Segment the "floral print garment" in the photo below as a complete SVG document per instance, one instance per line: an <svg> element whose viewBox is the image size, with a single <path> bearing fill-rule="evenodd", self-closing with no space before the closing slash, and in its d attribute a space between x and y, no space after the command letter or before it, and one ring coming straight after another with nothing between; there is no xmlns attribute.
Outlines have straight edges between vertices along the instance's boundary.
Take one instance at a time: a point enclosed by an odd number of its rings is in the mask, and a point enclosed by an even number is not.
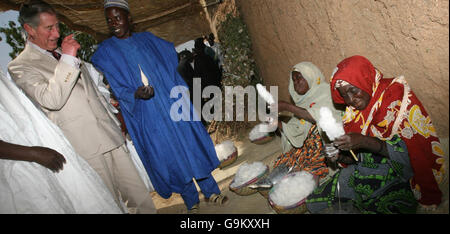
<svg viewBox="0 0 450 234"><path fill-rule="evenodd" d="M430 117L423 106L406 81L403 76L392 78L383 78L382 73L375 68L367 59L361 56L353 56L342 61L336 69L330 82L333 102L343 104L344 102L338 91L334 88L337 80L343 80L369 93L372 97L367 107L360 112L349 105L346 109L343 119L346 132L355 132L376 137L383 140L391 140L395 134L400 136L407 146L414 175L410 182L415 195L421 204L427 205L440 204L442 193L439 188L439 184L443 182L445 172L444 163L444 153Z"/></svg>

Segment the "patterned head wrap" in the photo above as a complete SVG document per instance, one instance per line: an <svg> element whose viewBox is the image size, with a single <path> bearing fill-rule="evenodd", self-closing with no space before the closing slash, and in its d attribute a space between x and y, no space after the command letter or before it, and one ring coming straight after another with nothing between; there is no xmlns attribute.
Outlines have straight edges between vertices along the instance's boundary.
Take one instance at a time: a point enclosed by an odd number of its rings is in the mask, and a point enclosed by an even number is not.
<svg viewBox="0 0 450 234"><path fill-rule="evenodd" d="M344 100L336 89L346 84L350 84L364 91L373 97L374 86L377 82L382 76L380 73L377 77L377 73L379 73L369 60L362 56L356 55L345 59L337 65L337 68L332 76L330 83L331 87L332 97L334 102L340 104L344 104Z"/></svg>
<svg viewBox="0 0 450 234"><path fill-rule="evenodd" d="M128 12L130 12L129 6L127 1L125 0L104 0L104 8L105 10L110 7L116 7L121 8L127 11Z"/></svg>

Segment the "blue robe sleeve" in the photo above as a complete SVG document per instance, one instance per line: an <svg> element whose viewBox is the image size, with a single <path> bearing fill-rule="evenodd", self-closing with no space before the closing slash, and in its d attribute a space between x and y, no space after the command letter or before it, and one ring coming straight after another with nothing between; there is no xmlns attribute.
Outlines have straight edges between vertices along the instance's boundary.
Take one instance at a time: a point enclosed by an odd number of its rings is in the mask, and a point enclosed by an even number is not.
<svg viewBox="0 0 450 234"><path fill-rule="evenodd" d="M165 57L165 62L169 64L173 69L170 71L172 72L170 76L177 85L182 85L188 87L186 83L179 74L177 70L178 64L178 59L177 52L176 52L174 44L170 42L156 36L149 32L145 32L144 34L147 38L149 40L157 44L160 51L164 51Z"/></svg>
<svg viewBox="0 0 450 234"><path fill-rule="evenodd" d="M116 67L111 63L109 59L112 55L108 54L106 47L99 47L92 57L92 62L97 69L102 72L111 86L114 87L114 94L119 100L121 104L121 108L128 112L132 115L136 112L136 107L137 101L134 96L135 91L125 80L127 79L118 79L112 74L120 74L120 71L116 69Z"/></svg>

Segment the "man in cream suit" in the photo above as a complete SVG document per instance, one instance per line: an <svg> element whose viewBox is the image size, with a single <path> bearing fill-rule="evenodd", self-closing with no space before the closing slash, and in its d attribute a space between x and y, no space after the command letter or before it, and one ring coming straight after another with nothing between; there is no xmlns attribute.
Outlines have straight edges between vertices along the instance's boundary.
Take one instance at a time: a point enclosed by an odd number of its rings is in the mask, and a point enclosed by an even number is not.
<svg viewBox="0 0 450 234"><path fill-rule="evenodd" d="M9 63L8 68L10 74L19 87L23 89L30 98L37 103L50 119L61 128L63 132L75 149L91 166L101 177L107 186L115 196L116 202L121 205L120 197L127 202L127 207L135 209L139 213L152 213L156 212L151 196L133 164L125 144L125 139L122 135L115 116L107 109L107 103L97 88L93 84L86 66L76 56L80 46L71 34L62 40L61 48L57 48L57 43L60 36L56 13L48 4L41 2L36 2L22 7L19 14L19 21L27 33L27 43L23 52L15 59Z"/></svg>

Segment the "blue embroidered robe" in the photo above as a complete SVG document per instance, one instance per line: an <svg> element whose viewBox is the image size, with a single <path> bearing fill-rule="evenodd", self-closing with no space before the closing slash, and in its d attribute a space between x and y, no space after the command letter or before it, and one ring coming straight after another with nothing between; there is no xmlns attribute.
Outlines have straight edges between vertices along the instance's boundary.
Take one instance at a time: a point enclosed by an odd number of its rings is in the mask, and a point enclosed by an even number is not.
<svg viewBox="0 0 450 234"><path fill-rule="evenodd" d="M133 33L129 38L121 39L113 37L102 42L92 58L93 64L104 74L120 104L126 125L131 138L156 191L164 198L169 198L173 192L181 193L185 185L194 178L199 179L208 177L219 164L212 140L200 121L193 121L192 116L190 121L173 121L170 115L171 108L180 98L170 98L170 92L176 86L183 86L187 91L187 85L177 71L178 60L173 44L155 36L149 32ZM154 87L155 95L150 100L134 99L134 93L138 87L142 85L140 68L148 79L150 85ZM189 96L183 96L190 107L190 112L193 113L193 107L189 100Z"/></svg>

